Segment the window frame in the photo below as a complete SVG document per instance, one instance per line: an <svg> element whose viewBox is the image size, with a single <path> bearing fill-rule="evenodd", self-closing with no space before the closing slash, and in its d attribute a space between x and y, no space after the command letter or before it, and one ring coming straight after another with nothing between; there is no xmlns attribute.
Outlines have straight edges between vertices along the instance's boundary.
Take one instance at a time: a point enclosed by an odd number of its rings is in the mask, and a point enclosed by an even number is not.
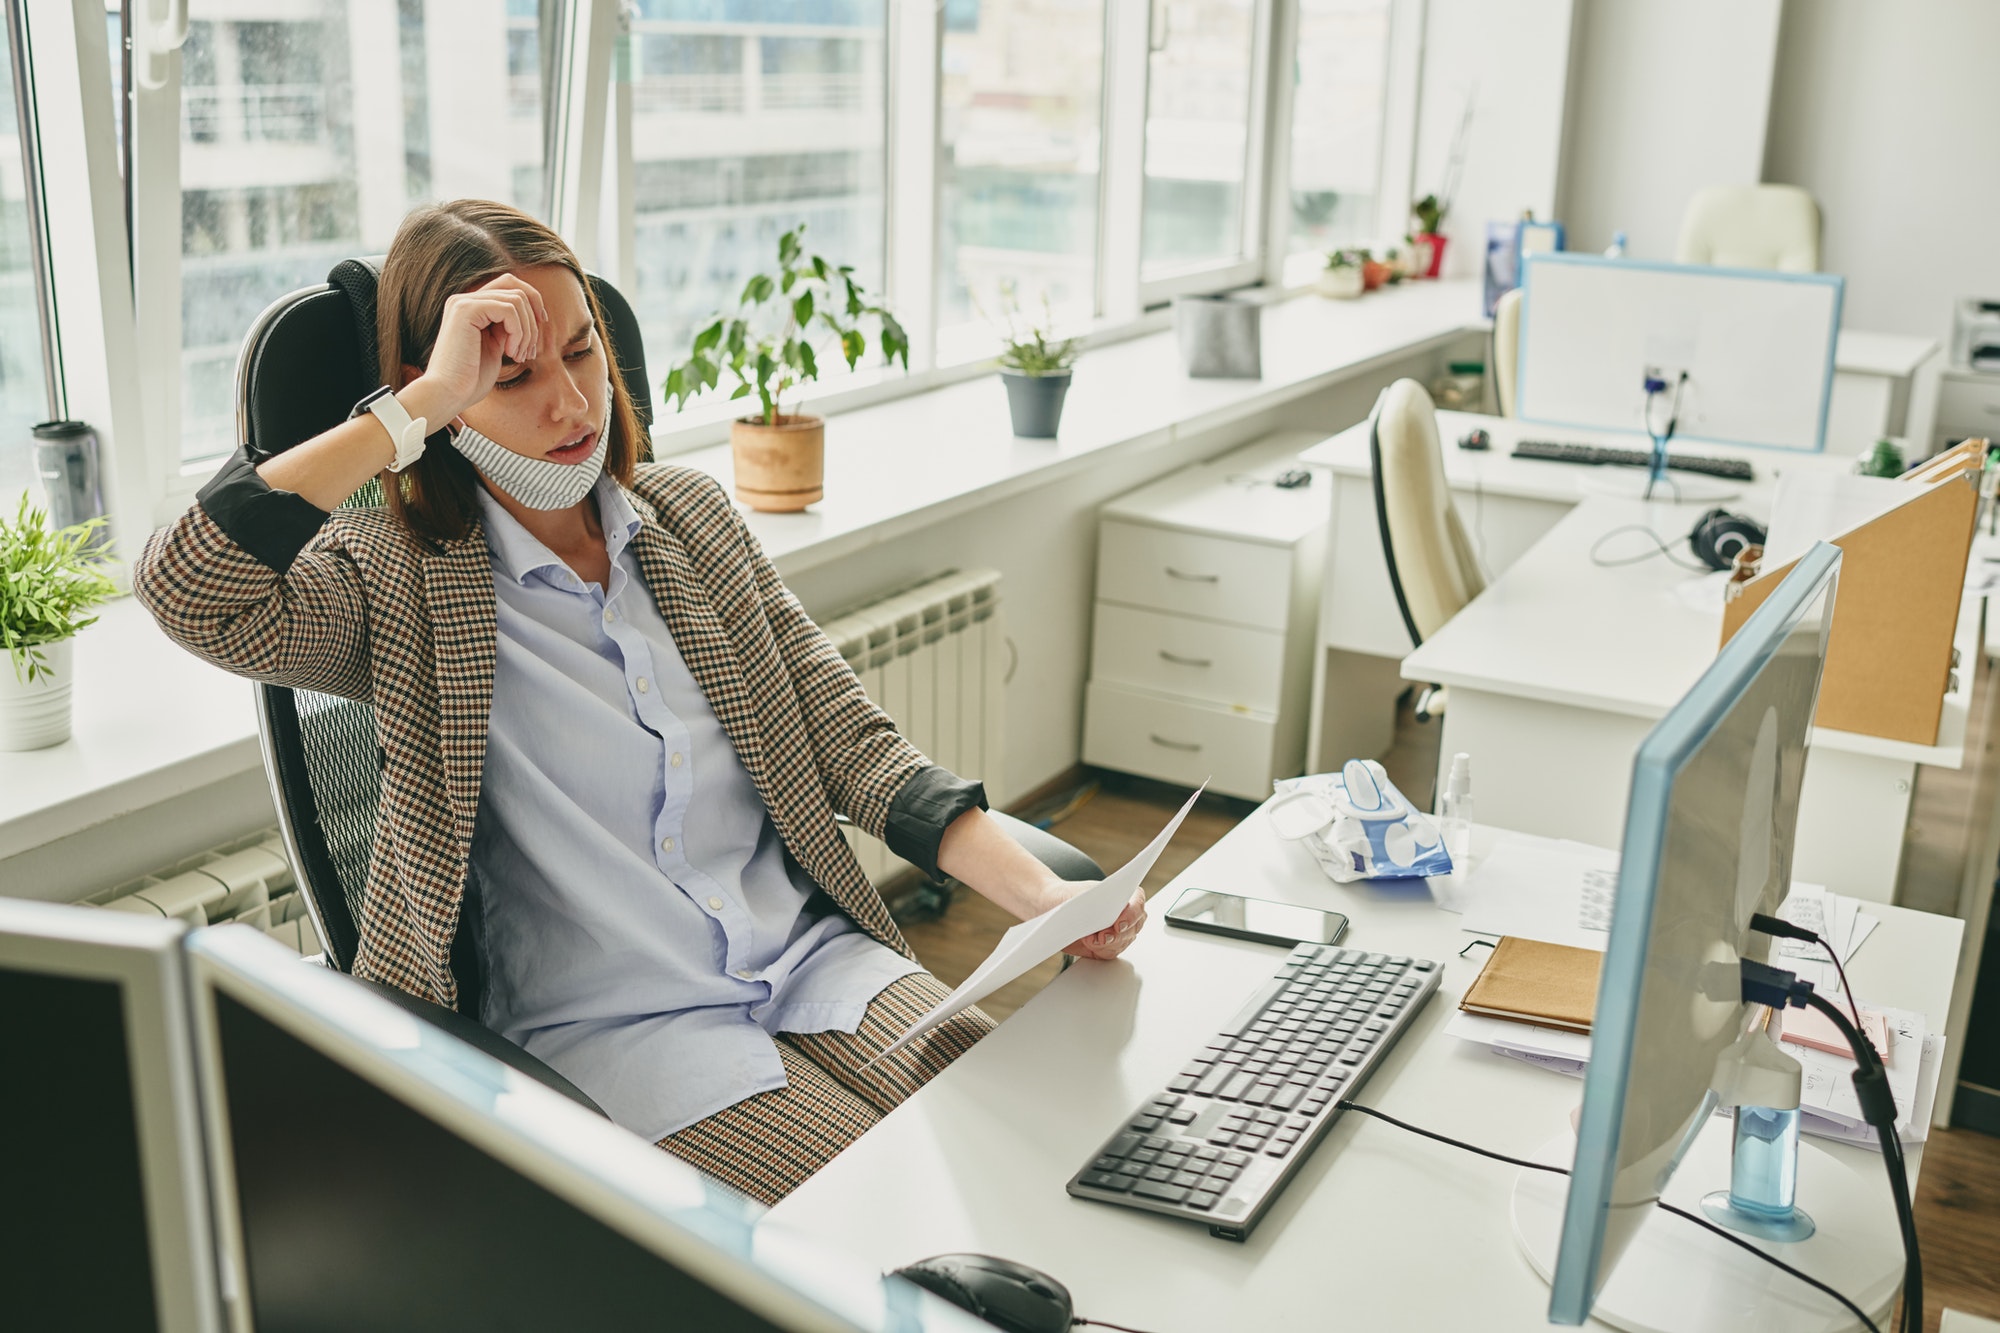
<svg viewBox="0 0 2000 1333"><path fill-rule="evenodd" d="M20 9L44 158L43 195L64 201L62 218L45 229L54 337L52 372L67 394L67 409L99 430L115 521L129 554L143 535L182 512L216 463L181 463L180 53L147 56L145 25L135 23L128 125L132 136L130 223L112 99L105 0L8 0ZM1089 348L1166 328L1166 305L1176 296L1258 286L1276 295L1311 280L1301 264L1288 264L1291 68L1297 49L1297 0L1255 0L1239 256L1146 276L1143 271L1145 129L1154 0L1105 0L1093 317L1074 331ZM941 364L938 350L939 146L943 12L935 0L885 0L884 292L912 338L909 373L873 367L838 377L804 397L811 410L828 414L912 394L988 373L986 360ZM631 12L622 0L541 0L545 212L587 265L630 290L634 276L633 224ZM1413 168L1427 0L1392 0L1377 231L1400 235ZM699 400L680 413L661 410L654 434L655 455L665 457L721 442L734 407ZM677 348L651 348L649 372L663 372Z"/></svg>

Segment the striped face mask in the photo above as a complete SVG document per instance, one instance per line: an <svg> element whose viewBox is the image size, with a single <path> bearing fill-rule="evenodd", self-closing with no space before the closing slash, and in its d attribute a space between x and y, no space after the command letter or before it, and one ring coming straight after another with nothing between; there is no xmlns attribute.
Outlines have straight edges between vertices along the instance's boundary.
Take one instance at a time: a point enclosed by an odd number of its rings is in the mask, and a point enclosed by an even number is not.
<svg viewBox="0 0 2000 1333"><path fill-rule="evenodd" d="M606 453L606 432L600 428L592 453L579 463L561 463L530 457L512 451L465 425L451 437L451 444L472 463L491 484L528 508L539 510L565 509L581 501L591 491L603 469Z"/></svg>

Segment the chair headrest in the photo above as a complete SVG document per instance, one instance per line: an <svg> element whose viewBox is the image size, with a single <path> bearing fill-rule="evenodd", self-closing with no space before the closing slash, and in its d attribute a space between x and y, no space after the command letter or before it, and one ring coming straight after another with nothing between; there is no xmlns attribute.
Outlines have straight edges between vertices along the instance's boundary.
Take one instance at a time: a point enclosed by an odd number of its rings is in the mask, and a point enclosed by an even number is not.
<svg viewBox="0 0 2000 1333"><path fill-rule="evenodd" d="M329 272L327 282L344 295L354 322L357 346L364 367L375 367L379 360L377 329L377 291L384 255L344 259Z"/></svg>

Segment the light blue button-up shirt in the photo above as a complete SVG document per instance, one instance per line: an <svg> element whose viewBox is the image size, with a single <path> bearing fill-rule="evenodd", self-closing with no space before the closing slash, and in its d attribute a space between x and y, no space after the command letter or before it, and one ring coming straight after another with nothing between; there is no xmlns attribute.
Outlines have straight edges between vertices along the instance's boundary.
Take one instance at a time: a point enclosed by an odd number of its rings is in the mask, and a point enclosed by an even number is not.
<svg viewBox="0 0 2000 1333"><path fill-rule="evenodd" d="M497 664L472 863L480 882L480 941L488 975L482 1020L584 1088L621 1126L655 1140L786 1081L772 1033L856 1030L870 999L919 965L870 938L832 905L788 855L760 796L677 648L628 547L641 519L608 475L594 488L611 563L609 591L583 580L482 490L480 497L497 594Z"/></svg>

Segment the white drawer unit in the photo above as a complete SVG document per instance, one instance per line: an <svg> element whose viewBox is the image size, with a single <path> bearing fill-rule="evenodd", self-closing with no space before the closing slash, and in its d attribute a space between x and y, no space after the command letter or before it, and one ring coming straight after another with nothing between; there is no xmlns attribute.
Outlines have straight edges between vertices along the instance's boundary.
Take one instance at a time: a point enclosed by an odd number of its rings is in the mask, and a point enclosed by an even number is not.
<svg viewBox="0 0 2000 1333"><path fill-rule="evenodd" d="M1301 772L1327 517L1323 475L1311 486L1283 489L1274 484L1322 434L1296 431L1278 433L1119 498L1101 510L1097 596L1083 754L1086 763L1190 786L1209 781L1212 790L1256 801L1269 796L1272 780Z"/></svg>
<svg viewBox="0 0 2000 1333"><path fill-rule="evenodd" d="M1281 632L1221 623L1134 608L1100 599L1095 612L1092 661L1093 680L1174 695L1239 709L1275 714L1279 708L1285 638Z"/></svg>

